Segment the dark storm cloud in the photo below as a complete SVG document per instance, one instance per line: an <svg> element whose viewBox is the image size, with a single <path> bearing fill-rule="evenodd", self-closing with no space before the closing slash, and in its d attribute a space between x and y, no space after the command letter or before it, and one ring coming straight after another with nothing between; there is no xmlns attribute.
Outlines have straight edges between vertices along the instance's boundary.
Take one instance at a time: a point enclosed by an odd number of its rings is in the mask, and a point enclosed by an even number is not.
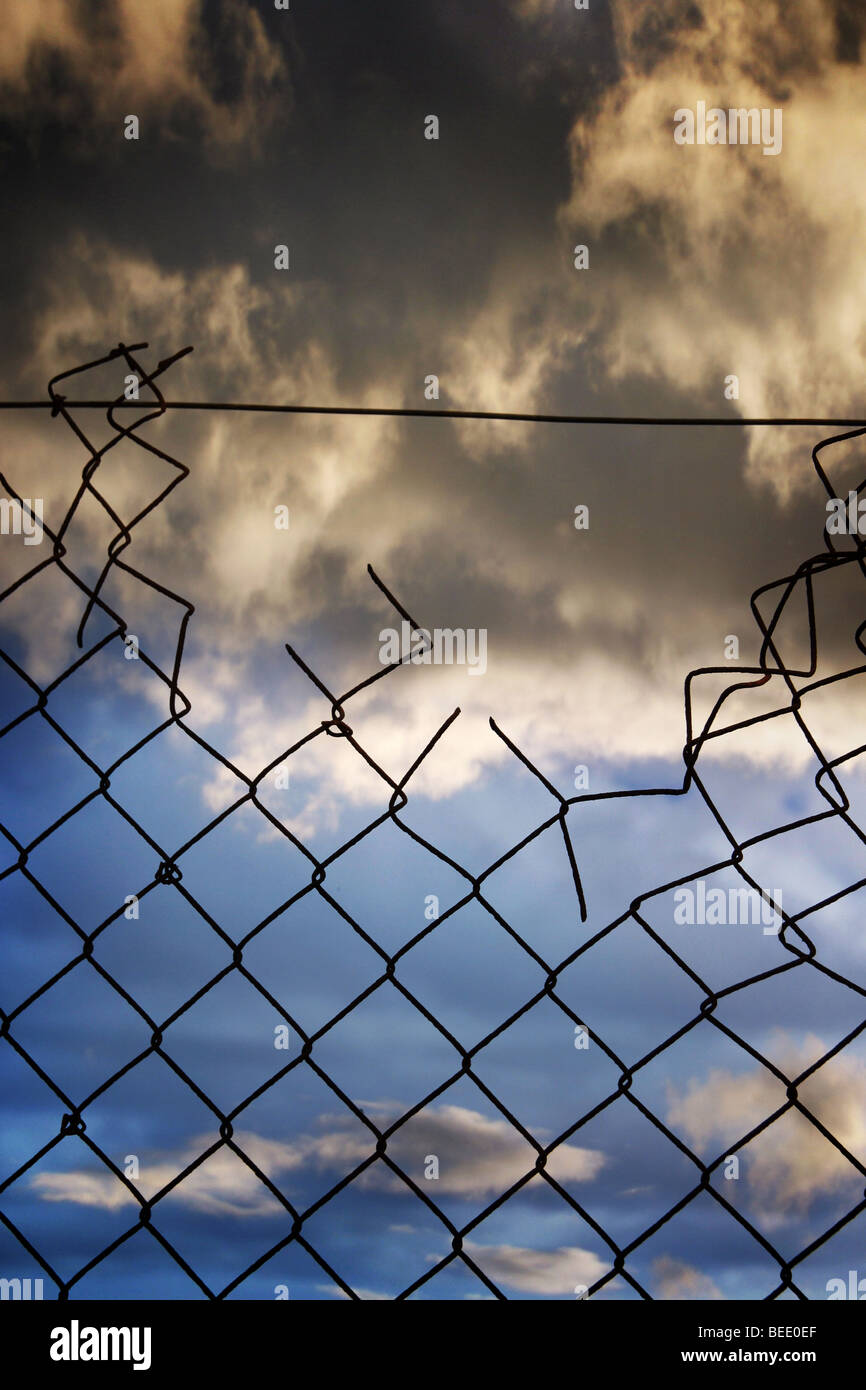
<svg viewBox="0 0 866 1390"><path fill-rule="evenodd" d="M35 393L49 373L119 339L149 338L159 354L193 341L197 352L172 371L169 395L423 405L425 377L438 374L443 406L685 414L827 401L812 344L791 334L786 317L813 269L838 253L832 216L791 245L769 242L806 175L795 160L782 180L759 160L760 196L738 214L737 189L755 182L746 165L673 165L670 132L647 139L646 117L657 117L697 51L708 80L794 80L816 139L834 112L808 74L833 69L832 12L807 0L767 43L769 19L735 5L728 25L690 4L579 13L558 5L376 7L299 4L289 14L238 5L226 12L252 45L262 83L239 79L237 53L209 7L185 6L186 33L208 32L203 56L177 36L154 80L153 113L138 142L125 142L83 56L110 52L129 12L101 35L67 23L53 44L89 105L90 149L45 100L41 130L35 74L50 45L37 31L23 70L28 105L6 107L20 190L10 239L7 368ZM135 535L139 562L198 603L193 633L225 676L262 641L284 640L288 606L294 633L354 674L376 665L378 629L392 617L363 571L370 560L422 623L489 628L490 673L446 693L438 672L411 672L375 692L374 712L430 677L416 736L458 701L532 736L538 756L558 756L566 723L580 727L583 746L611 754L674 755L682 743L681 684L688 666L718 662L726 634L736 633L749 660L758 644L745 604L751 587L787 573L819 546L824 505L809 468L810 433L611 431L509 425L187 417L150 430L194 470L160 515ZM44 444L31 450L33 485L19 446L13 480L59 498L77 470L59 444L50 468ZM157 475L126 445L102 477L122 508ZM722 373L738 367L744 390L740 404L721 402ZM807 295L808 326L823 336L834 310ZM570 249L578 238L591 241L591 270L575 272ZM850 377L858 353L843 339L834 365ZM291 534L274 533L273 505L291 506ZM106 544L94 517L82 514L81 539ZM290 245L291 272L273 270L273 246ZM573 530L576 504L590 506L590 531ZM427 113L440 116L440 141L422 138ZM848 641L854 609L830 618Z"/></svg>

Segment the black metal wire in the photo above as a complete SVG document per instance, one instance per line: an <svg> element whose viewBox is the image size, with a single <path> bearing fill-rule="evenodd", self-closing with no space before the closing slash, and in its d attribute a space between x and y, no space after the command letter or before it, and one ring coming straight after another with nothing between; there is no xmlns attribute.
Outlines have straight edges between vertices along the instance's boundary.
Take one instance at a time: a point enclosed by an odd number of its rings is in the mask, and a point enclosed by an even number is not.
<svg viewBox="0 0 866 1390"><path fill-rule="evenodd" d="M34 702L0 729L0 741L32 719L43 719L98 778L98 786L26 844L0 823L0 831L18 857L0 876L22 875L78 937L80 952L9 1012L0 1011L0 1037L53 1093L58 1103L58 1134L0 1182L0 1198L65 1140L79 1142L123 1184L139 1207L135 1222L65 1280L0 1206L0 1218L66 1299L83 1277L144 1228L209 1299L224 1299L282 1249L296 1242L349 1298L360 1297L305 1233L310 1219L371 1166L382 1163L441 1222L451 1239L450 1254L422 1271L396 1297L406 1299L453 1262L463 1262L498 1300L508 1297L473 1259L465 1243L476 1227L535 1178L539 1178L593 1230L609 1251L609 1268L588 1290L590 1297L619 1276L645 1300L652 1297L627 1264L634 1252L704 1192L778 1264L778 1282L765 1297L806 1296L795 1280L796 1268L866 1209L864 1199L788 1260L712 1183L713 1176L729 1155L742 1150L789 1111L796 1111L828 1140L862 1178L866 1168L802 1101L798 1088L866 1029L866 1019L798 1075L790 1077L715 1014L720 1001L793 969L816 971L864 998L866 989L825 965L802 926L804 919L860 889L865 878L791 917L774 903L781 922L778 965L714 991L647 921L646 904L699 876L693 872L637 896L624 912L560 961L547 961L484 896L486 879L548 829L558 825L571 874L577 914L586 921L586 901L567 816L575 804L637 796L683 796L695 787L731 848L728 857L700 871L704 876L732 868L750 888L773 901L741 863L747 849L799 828L839 819L866 845L866 836L855 820L836 769L866 751L866 743L828 760L808 728L802 705L808 693L865 673L866 663L817 680L818 650L814 582L839 567L854 564L866 575L863 540L854 534L845 547L824 528L825 551L805 560L794 573L755 591L750 606L763 640L757 667L739 668L699 728L694 722L693 689L700 677L731 676L731 665L693 670L685 682L686 743L682 786L564 797L491 717L490 726L519 762L535 776L552 799L551 815L478 876L404 822L409 782L461 711L453 710L402 777L394 777L361 745L347 719L347 705L362 689L391 674L402 662L387 665L340 695L330 689L291 645L286 650L327 702L329 715L250 779L185 722L192 706L178 684L192 605L123 559L135 529L189 473L185 465L140 436L142 429L168 408L159 386L162 375L189 347L146 372L137 355L147 344L120 345L105 356L56 376L48 386L52 415L62 417L88 455L78 490L56 533L42 522L53 552L0 593L0 604L52 566L80 591L85 604L76 639L83 650L85 625L96 608L113 627L49 684L41 687L7 651L0 656L31 690ZM135 896L141 901L159 885L171 886L231 951L231 962L197 988L168 1018L155 1019L99 960L99 940L125 912L124 903L87 933L40 882L29 861L34 850L88 805L102 799L150 848L157 868ZM100 768L52 712L52 695L103 649L127 638L126 622L100 596L113 567L179 605L182 614L170 673L139 647L139 658L166 688L169 716L107 766ZM623 1246L548 1171L549 1156L622 1097L632 1105L694 1166L694 1182L662 1216ZM536 1152L535 1164L463 1226L458 1226L396 1161L388 1143L404 1124L465 1077ZM633 1080L643 1069L704 1021L740 1046L779 1083L780 1105L707 1163L632 1092ZM399 976L400 962L424 940L471 902L479 905L535 963L544 979L535 993L469 1050L415 995ZM620 1071L616 1089L543 1145L474 1070L475 1058L544 999L585 1032ZM624 1059L556 993L561 973L627 923L635 924L704 994L697 1014L637 1059ZM341 1020L378 992L394 989L455 1049L455 1071L403 1114L381 1127L345 1092L322 1064L316 1046ZM370 1134L369 1154L305 1209L300 1211L244 1150L233 1130L246 1109L293 1070L310 1068ZM148 1201L87 1130L87 1108L153 1054L159 1056L213 1114L214 1141ZM159 1202L223 1147L231 1151L265 1187L285 1212L285 1235L220 1289L211 1288L159 1228ZM381 959L381 975L313 1033L306 1032L280 999L278 982L263 983L244 963L245 950L278 916L313 894L325 901ZM224 1112L171 1053L171 1030L176 1021L232 972L239 973L302 1040L301 1052L232 1109ZM699 755L711 741L783 716L792 716L821 766L814 783L828 808L738 842L700 776ZM68 1094L23 1045L15 1025L38 999L78 966L93 970L144 1020L151 1032L150 1044L83 1097ZM342 856L388 822L460 876L467 889L461 898L392 954L385 950L327 890L328 871ZM183 858L239 808L250 805L307 859L311 879L235 943L183 882ZM322 860L259 800L259 786L275 768L320 737L342 738L380 779L388 802L374 819ZM114 774L170 727L181 732L246 787L246 791L184 843L174 848L158 843L111 791ZM116 417L123 398L106 409L114 434L100 450L90 441L59 385L120 357L153 398L128 427ZM129 520L123 521L96 486L97 471L110 450L125 439L168 464L176 476ZM116 528L101 573L88 585L67 562L64 538L85 495L96 500ZM809 664L801 670L785 666L775 635L791 597L805 593L810 635ZM781 693L777 708L745 719L722 723L724 705L735 692L771 684ZM821 441L811 452L816 471L830 498L836 495L820 457L825 448L866 434L865 425ZM370 567L370 577L403 619L420 626ZM29 505L0 473L5 491L27 512ZM865 657L863 621L854 639ZM772 597L771 615L765 618L760 604Z"/></svg>

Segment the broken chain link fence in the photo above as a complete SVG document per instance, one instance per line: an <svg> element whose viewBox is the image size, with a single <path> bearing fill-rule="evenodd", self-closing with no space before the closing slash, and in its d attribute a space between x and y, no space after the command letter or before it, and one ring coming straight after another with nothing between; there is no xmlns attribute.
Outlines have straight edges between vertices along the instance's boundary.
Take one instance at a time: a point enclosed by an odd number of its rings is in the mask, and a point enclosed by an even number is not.
<svg viewBox="0 0 866 1390"><path fill-rule="evenodd" d="M540 1180L594 1232L606 1253L607 1269L586 1291L591 1298L618 1277L646 1300L652 1296L630 1268L629 1259L652 1235L702 1194L708 1194L778 1265L778 1280L765 1297L807 1297L797 1283L798 1266L866 1209L860 1201L792 1258L788 1258L712 1182L730 1153L740 1153L787 1112L796 1110L864 1178L866 1167L800 1098L800 1087L866 1029L866 1019L799 1075L787 1075L715 1014L721 1000L791 970L819 972L863 998L866 989L821 963L803 920L863 887L866 877L793 917L772 904L783 924L777 936L778 964L714 991L648 921L651 900L697 877L692 873L642 894L619 916L559 960L545 960L484 895L487 878L544 832L558 826L573 885L575 914L584 923L588 912L568 812L579 803L635 795L682 796L694 787L703 799L731 849L728 857L703 872L734 870L748 887L773 901L742 865L746 849L785 833L837 817L866 844L836 770L866 751L866 744L827 760L808 728L803 705L809 692L866 672L865 664L819 680L814 585L829 571L852 564L864 570L864 543L855 535L846 549L825 530L825 551L804 561L793 574L757 590L750 603L762 640L759 664L737 672L698 728L693 719L693 686L703 677L731 676L731 667L694 670L685 683L685 776L681 787L563 796L494 721L490 727L551 797L551 815L477 876L404 821L410 780L460 712L452 712L402 776L393 776L365 750L349 721L353 697L403 664L395 661L341 694L332 691L291 645L286 651L323 698L328 713L307 733L250 779L186 722L192 706L181 689L181 664L192 605L124 559L136 528L189 473L183 464L141 436L146 426L169 409L160 388L161 377L183 351L147 372L136 355L148 345L136 343L54 378L49 387L52 416L62 418L88 455L80 485L56 532L43 523L52 551L0 593L0 604L52 566L80 593L79 658L47 685L39 685L10 653L0 655L32 693L32 704L0 729L0 758L8 735L43 720L98 779L98 787L26 843L0 824L15 860L0 876L22 875L65 924L79 949L62 968L0 1016L0 1046L12 1049L57 1099L57 1134L11 1173L0 1173L0 1219L53 1284L59 1299L68 1299L85 1276L129 1240L155 1240L209 1299L224 1299L283 1248L297 1242L348 1298L361 1296L307 1234L311 1218L373 1165L382 1165L440 1222L450 1241L450 1253L418 1274L396 1297L410 1297L453 1262L463 1262L497 1300L508 1296L473 1258L470 1237L477 1226L530 1182ZM100 941L124 915L124 904L87 932L40 881L30 860L35 849L100 797L153 853L154 876L135 891L141 902L160 884L181 895L225 947L227 963L168 1017L153 1017L100 961ZM166 672L142 647L137 654L166 692L167 717L107 766L99 766L56 717L51 700L67 680L109 646L127 641L127 625L101 596L111 569L117 569L179 606L182 613L172 667ZM551 1155L619 1099L633 1105L694 1167L694 1181L668 1210L627 1244L620 1244L547 1168ZM535 1152L535 1164L463 1226L458 1226L394 1156L391 1140L408 1121L465 1077ZM480 1078L474 1066L483 1051L545 998L588 1035L620 1072L616 1089L543 1144ZM702 1022L722 1031L778 1084L778 1106L707 1162L633 1093L634 1077ZM482 908L529 958L538 972L538 989L470 1050L401 980L400 963L423 940L472 902ZM558 976L630 921L703 992L696 1015L637 1058L621 1056L557 994ZM406 1112L382 1125L351 1097L322 1064L317 1046L339 1022L377 992L396 990L454 1049L454 1070ZM237 1140L235 1129L251 1103L298 1068L310 1068L369 1135L369 1152L305 1210L298 1208ZM793 718L821 766L816 785L827 808L738 843L702 780L698 757L706 746L732 733L780 716ZM213 1118L212 1142L148 1200L88 1131L88 1108L154 1054L205 1104ZM139 1209L129 1228L66 1279L4 1211L3 1196L60 1145L83 1145L125 1188ZM314 1032L307 1032L280 999L279 979L258 979L243 959L248 946L274 919L316 894L381 958L381 975ZM160 1229L160 1203L221 1149L230 1150L285 1212L285 1234L220 1288L211 1287ZM301 1040L300 1051L240 1103L224 1112L172 1054L172 1028L183 1015L230 973L237 971ZM28 1009L60 980L77 971L95 971L150 1030L150 1044L84 1096L65 1090L23 1045L16 1028ZM329 892L328 871L342 856L387 822L462 877L465 895L391 954ZM236 941L184 882L184 857L244 805L250 807L306 857L309 881ZM382 782L383 807L369 823L322 860L259 799L263 780L312 740L341 738ZM246 786L246 792L179 846L158 843L113 792L113 778L130 760L147 758L150 743L173 727ZM105 414L114 434L100 450L92 443L59 386L82 373L120 359L153 396L133 423L124 426L112 405ZM98 470L110 450L125 439L173 469L169 483L130 520L120 517L98 488ZM100 504L116 531L97 579L89 584L68 564L64 538L85 495ZM777 645L777 629L793 596L805 596L810 638L810 661L803 669L788 668ZM771 683L782 699L774 710L726 724L720 719L729 695ZM814 466L830 498L835 494L820 459L823 448L866 434L860 427L822 441L813 451ZM110 622L112 630L84 650L84 629L96 610ZM414 632L420 626L371 569L370 577ZM29 505L0 474L7 495L28 515ZM863 621L856 633L856 644L866 657ZM769 617L761 612L764 598L772 600Z"/></svg>

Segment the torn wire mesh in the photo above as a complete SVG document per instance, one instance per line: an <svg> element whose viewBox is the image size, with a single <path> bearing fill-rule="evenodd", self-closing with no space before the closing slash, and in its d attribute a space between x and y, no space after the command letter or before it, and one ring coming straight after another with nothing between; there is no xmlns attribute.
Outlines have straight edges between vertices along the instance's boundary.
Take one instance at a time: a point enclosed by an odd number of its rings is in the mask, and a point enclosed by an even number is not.
<svg viewBox="0 0 866 1390"><path fill-rule="evenodd" d="M797 1283L798 1266L866 1209L862 1199L794 1256L786 1258L713 1181L730 1153L741 1151L791 1110L817 1129L862 1179L866 1169L800 1098L798 1088L866 1029L866 1019L799 1075L788 1075L715 1015L720 1000L793 970L817 971L863 999L866 989L823 964L802 919L863 887L863 879L793 917L773 903L782 923L774 944L779 959L769 968L715 992L651 924L647 905L696 875L661 884L636 897L619 916L559 960L546 960L484 895L487 878L544 832L556 828L568 866L576 920L587 921L580 849L569 829L569 812L579 803L636 795L677 797L696 788L730 847L729 857L703 871L733 870L747 887L773 900L742 863L747 849L790 831L836 818L864 842L837 772L866 749L864 744L828 760L807 726L803 700L811 691L866 673L864 664L818 680L818 640L813 589L823 576L843 565L864 568L864 542L853 536L845 546L825 529L825 550L803 562L794 573L754 592L750 607L763 639L758 666L739 668L702 722L694 720L694 686L705 677L731 676L731 666L692 671L685 682L686 743L682 786L564 797L491 718L492 730L551 797L551 815L477 876L404 820L412 778L460 712L451 712L402 776L386 770L364 748L351 722L351 700L373 683L390 677L402 661L386 665L344 693L333 692L291 645L285 650L324 700L322 720L250 779L186 722L192 707L181 686L182 653L193 606L124 559L136 528L190 472L185 465L146 440L146 426L167 411L161 377L188 348L146 372L137 354L148 345L136 343L58 376L49 385L52 413L69 427L88 456L75 497L55 532L43 523L52 551L0 594L2 604L51 566L81 595L77 642L82 654L51 682L41 686L8 651L2 658L32 692L32 703L0 729L0 741L43 720L98 779L98 787L26 841L0 825L15 860L0 876L22 875L77 939L78 953L0 1018L0 1038L57 1098L57 1135L0 1181L0 1219L54 1284L57 1298L68 1299L85 1276L130 1239L157 1241L208 1299L225 1299L281 1250L296 1242L349 1299L362 1296L308 1234L312 1218L373 1165L383 1165L443 1228L451 1247L447 1256L419 1270L396 1297L408 1298L454 1262L462 1262L498 1300L508 1296L472 1256L472 1234L481 1223L531 1181L541 1181L593 1231L606 1253L607 1269L586 1291L591 1298L619 1277L643 1300L652 1296L630 1267L630 1258L659 1229L702 1194L707 1194L778 1266L778 1279L765 1297L807 1297ZM226 966L211 977L204 972L196 990L169 1017L153 1017L100 959L100 941L125 914L122 902L91 931L86 931L41 882L30 859L36 849L93 802L102 800L117 813L153 855L153 876L135 889L141 902L160 885L181 896L226 950ZM115 568L177 605L182 615L170 670L141 648L138 657L164 688L167 715L107 766L99 766L63 725L51 701L67 680L104 650L127 641L127 624L102 598L106 580ZM619 1099L633 1106L693 1166L693 1181L669 1210L626 1244L620 1244L549 1170L549 1158ZM535 1164L460 1227L395 1157L391 1140L413 1117L462 1079L473 1085L535 1153ZM779 1083L779 1104L716 1156L704 1160L633 1092L634 1077L703 1021L720 1030ZM620 1073L616 1089L543 1144L474 1070L481 1053L543 1000L559 1009L572 1027L582 1028ZM629 922L639 928L704 994L695 1016L637 1058L620 1055L556 993L560 974ZM470 1050L405 984L400 965L418 945L471 903L478 905L529 958L538 972L538 989ZM291 1072L308 1067L360 1124L369 1138L368 1152L307 1208L299 1209L237 1140L236 1131L252 1103ZM322 1064L320 1044L341 1020L380 991L395 991L427 1020L453 1051L453 1071L403 1114L384 1117L354 1100ZM701 751L736 731L784 715L792 717L821 766L815 785L827 808L738 843L701 777ZM126 1190L139 1211L126 1230L66 1279L3 1209L3 1195L61 1145L82 1145ZM88 1131L88 1111L101 1096L150 1057L158 1057L211 1113L212 1141L149 1199ZM221 1287L212 1287L160 1228L160 1204L214 1154L226 1150L248 1169L284 1213L283 1237ZM316 895L375 951L382 969L371 985L314 1031L307 1031L280 998L279 979L259 979L244 960L246 949L275 919ZM239 1104L225 1112L172 1053L172 1028L188 1010L231 973L238 973L302 1042L298 1053ZM17 1029L27 1010L64 976L93 970L148 1027L151 1043L83 1096L64 1089L24 1046ZM329 869L386 822L459 875L466 891L443 913L391 954L329 891ZM236 941L184 880L184 858L242 806L250 809L307 861L308 881ZM376 817L322 860L260 798L263 781L312 740L340 738L381 782L382 804ZM160 844L124 805L112 786L119 771L171 727L246 787L242 795L181 844ZM127 426L108 408L112 437L98 450L59 387L79 374L120 359L152 395L152 405ZM98 488L99 469L110 450L125 439L171 468L170 480L136 515L122 519ZM116 531L98 575L88 584L68 563L64 538L85 495L100 505ZM785 665L776 634L788 604L805 599L809 629L809 662L798 669ZM764 686L779 694L773 710L724 723L726 704L736 692ZM864 428L823 440L812 452L815 469L830 498L835 493L819 456L830 445L860 437ZM420 625L370 568L370 578L414 631ZM106 634L85 649L87 625L98 611L111 625ZM27 515L29 505L2 476L5 491ZM863 621L854 639L865 657Z"/></svg>

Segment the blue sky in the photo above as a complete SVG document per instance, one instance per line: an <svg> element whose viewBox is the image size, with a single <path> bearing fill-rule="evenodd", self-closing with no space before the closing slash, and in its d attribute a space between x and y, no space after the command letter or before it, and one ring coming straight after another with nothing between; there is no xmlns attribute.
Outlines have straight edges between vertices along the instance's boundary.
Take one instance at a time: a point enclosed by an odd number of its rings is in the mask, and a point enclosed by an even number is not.
<svg viewBox="0 0 866 1390"><path fill-rule="evenodd" d="M398 821L441 851L437 857L388 819L329 865L323 889L382 950L378 953L310 882L310 861L247 803L177 859L184 888L226 934L227 942L173 884L151 885L159 857L99 794L31 852L27 868L83 932L116 915L95 941L93 959L160 1024L221 971L222 979L164 1029L163 1049L223 1115L232 1112L238 1142L303 1212L375 1152L375 1138L305 1061L270 1087L267 1081L299 1055L301 1037L289 1026L286 1051L273 1046L281 1013L232 967L232 946L295 894L302 895L244 947L243 964L309 1035L319 1031L378 980L378 988L315 1041L311 1058L382 1129L456 1077L394 1135L388 1151L460 1231L533 1167L536 1153L489 1099L483 1086L543 1145L563 1135L547 1170L615 1242L627 1246L695 1186L697 1169L617 1088L620 1071L595 1038L629 1067L699 1015L703 991L627 912L632 899L674 880L696 879L728 851L695 787L684 797L640 797L572 805L567 819L589 911L583 924L558 821L482 880L482 897L543 961L536 961L478 901L447 914L472 888L465 874L478 876L557 812L552 795L514 758L449 797L411 796ZM12 1035L76 1105L150 1045L150 1027L80 955L73 929L17 869L0 882L5 930L3 1008L11 1010L57 972L61 977L13 1020ZM362 1296L393 1297L450 1252L450 1231L413 1193L375 1162L303 1224L304 1238ZM631 1094L706 1159L715 1157L785 1098L744 1049L705 1020L635 1074ZM467 1233L467 1251L509 1297L566 1298L610 1268L610 1248L538 1175ZM135 1203L77 1136L66 1137L3 1193L3 1212L66 1278L136 1223ZM152 1222L215 1293L287 1236L290 1217L226 1149L156 1204ZM149 1055L86 1107L87 1134L120 1168L135 1154L144 1190L157 1191L219 1137L219 1116L163 1060ZM856 1204L859 1187L791 1116L782 1146L760 1139L744 1150L739 1180L714 1184L786 1257L794 1255ZM630 1255L627 1268L655 1296L763 1297L778 1283L774 1260L708 1196L701 1195ZM861 997L805 964L723 999L717 1018L784 1069L815 1037L826 1051L860 1023ZM213 818L205 796L213 762L181 729L165 730L111 776L111 795L170 856ZM92 757L105 764L161 720L156 700L136 693L147 667L125 660L117 638L78 673L74 695L61 684L46 707ZM98 788L98 780L37 712L8 734L2 822L24 844ZM777 936L754 924L678 926L672 889L644 901L642 918L712 988L721 989L790 960ZM799 910L856 878L857 841L836 821L800 844L795 831L759 848L761 882ZM809 778L709 761L704 776L741 838L817 809ZM3 1046L3 1168L12 1173L57 1134L62 1105L7 1044ZM143 1229L76 1285L77 1297L197 1297L197 1290ZM462 1079L460 1052L386 979L382 959L428 931L397 963L395 977L469 1050L544 989L546 974L600 932L599 941L559 973L554 995L591 1029L589 1048L576 1049L574 1020L547 997L481 1049ZM306 1251L288 1245L265 1263L231 1296L329 1298L342 1294ZM811 919L820 959L846 978L862 970L857 894ZM851 1044L821 1096L819 1111L855 1148L863 1139L855 1101L838 1097L862 1078L862 1043ZM810 1259L797 1283L812 1298L858 1263L858 1220ZM384 793L323 824L307 848L324 859L388 807ZM593 768L593 777L613 790L677 784L677 764L635 762ZM458 1260L417 1292L421 1298L488 1296L484 1285ZM7 716L22 709L22 684L7 667L3 696ZM4 1231L3 1264L39 1275ZM272 796L307 798L309 785L291 780ZM141 895L137 921L118 915L128 894ZM598 1297L631 1298L635 1291L616 1279ZM706 877L707 890L740 882L726 870ZM569 786L571 755L552 771L554 785ZM439 1179L423 1177L431 1153L439 1159ZM424 917L432 894L445 921ZM575 1123L611 1097L615 1099L572 1133Z"/></svg>

